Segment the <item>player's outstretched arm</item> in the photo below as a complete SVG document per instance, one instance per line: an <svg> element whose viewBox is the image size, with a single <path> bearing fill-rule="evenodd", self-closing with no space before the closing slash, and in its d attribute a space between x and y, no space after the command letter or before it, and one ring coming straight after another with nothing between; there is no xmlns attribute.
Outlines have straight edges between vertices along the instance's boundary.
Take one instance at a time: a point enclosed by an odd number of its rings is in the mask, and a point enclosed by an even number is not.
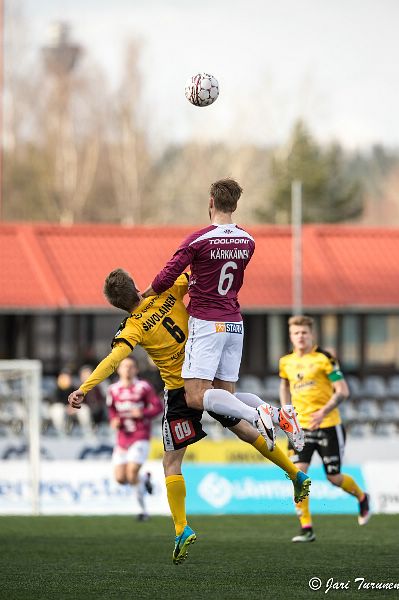
<svg viewBox="0 0 399 600"><path fill-rule="evenodd" d="M102 360L93 372L78 389L71 393L68 397L69 404L74 408L79 409L87 392L110 376L117 368L122 360L131 354L132 348L124 343L119 343L114 346L110 354Z"/></svg>
<svg viewBox="0 0 399 600"><path fill-rule="evenodd" d="M71 393L68 397L68 401L69 403L73 408L80 409L82 403L84 399L84 394L82 390L78 389Z"/></svg>
<svg viewBox="0 0 399 600"><path fill-rule="evenodd" d="M191 262L194 255L194 248L189 244L195 237L195 233L184 240L173 256L153 280L151 286L156 294L160 294L170 288L176 280L185 270Z"/></svg>

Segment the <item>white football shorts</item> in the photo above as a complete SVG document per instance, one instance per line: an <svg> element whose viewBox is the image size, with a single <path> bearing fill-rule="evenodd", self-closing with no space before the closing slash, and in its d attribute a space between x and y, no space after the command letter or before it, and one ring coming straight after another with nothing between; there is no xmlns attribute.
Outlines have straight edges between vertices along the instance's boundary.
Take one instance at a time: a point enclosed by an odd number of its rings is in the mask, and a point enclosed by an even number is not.
<svg viewBox="0 0 399 600"><path fill-rule="evenodd" d="M242 354L244 331L243 322L219 322L202 320L194 317L189 317L187 342L185 348L185 358L182 370L182 378L187 379L197 378L211 381L215 378L225 381L234 382L238 380Z"/></svg>
<svg viewBox="0 0 399 600"><path fill-rule="evenodd" d="M128 449L124 449L118 446L115 447L112 456L112 462L114 466L124 464L133 463L142 465L146 460L148 456L150 448L150 442L147 440L138 440L131 445Z"/></svg>

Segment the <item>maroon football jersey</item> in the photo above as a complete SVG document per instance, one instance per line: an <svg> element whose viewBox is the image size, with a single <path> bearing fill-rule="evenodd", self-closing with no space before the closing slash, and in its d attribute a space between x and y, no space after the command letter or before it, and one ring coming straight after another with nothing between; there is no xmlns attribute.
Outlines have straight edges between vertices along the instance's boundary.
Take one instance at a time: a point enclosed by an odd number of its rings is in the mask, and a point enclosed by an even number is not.
<svg viewBox="0 0 399 600"><path fill-rule="evenodd" d="M254 252L255 243L250 234L235 224L226 225L211 225L190 235L183 242L161 272L154 279L152 287L157 294L164 292L172 286L176 278L190 265L191 273L189 285L189 294L190 300L187 310L191 316L210 321L242 321L237 295L243 283L245 269Z"/></svg>
<svg viewBox="0 0 399 600"><path fill-rule="evenodd" d="M107 395L107 402L110 420L116 417L120 418L120 426L118 430L117 441L117 445L122 448L127 449L135 442L141 440L149 440L151 433L151 419L161 413L163 409L160 399L153 388L148 382L136 379L132 384L127 387L123 386L120 382L116 382L109 387ZM144 416L140 419L136 419L131 416L131 412L133 408L141 408Z"/></svg>

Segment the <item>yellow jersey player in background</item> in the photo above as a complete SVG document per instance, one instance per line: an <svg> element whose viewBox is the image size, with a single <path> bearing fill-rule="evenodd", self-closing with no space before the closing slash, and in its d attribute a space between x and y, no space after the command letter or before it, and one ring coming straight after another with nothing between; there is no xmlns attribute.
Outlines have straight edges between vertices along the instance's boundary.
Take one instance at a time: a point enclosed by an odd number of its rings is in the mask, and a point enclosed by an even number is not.
<svg viewBox="0 0 399 600"><path fill-rule="evenodd" d="M116 269L109 274L104 283L104 293L110 304L129 313L120 326L112 341L112 351L96 368L80 388L69 395L68 401L75 409L80 407L88 391L112 374L123 360L131 353L137 344L143 347L159 369L165 387L162 429L164 449L163 463L168 501L175 527L176 537L172 556L174 564L180 564L187 556L188 546L196 540L196 534L187 523L185 502L186 490L181 467L186 447L206 436L201 424L202 410L193 409L187 405L181 372L185 354L185 346L188 334L188 314L182 299L188 290L188 276L185 272L177 278L172 287L158 295L143 299L129 274L122 269ZM227 427L242 440L253 445L258 452L284 470L293 483L295 501L299 502L309 494L310 479L295 466L278 446L270 451L263 436L247 421L210 412L211 416Z"/></svg>
<svg viewBox="0 0 399 600"><path fill-rule="evenodd" d="M301 471L307 473L314 451L317 451L321 458L327 478L332 484L342 488L346 492L356 497L359 502L359 525L365 525L370 517L368 495L359 487L351 476L341 473L341 465L345 441L345 433L341 420L339 404L349 397L349 389L336 359L329 353L314 344L313 333L313 319L306 316L293 316L288 321L290 338L293 348L292 352L282 357L279 362L280 388L280 398L281 406L294 405L299 422L305 433L305 443L302 451L296 452L291 448L291 458ZM301 523L301 532L291 540L294 542L311 542L316 539L312 526L312 519L309 507L309 497L300 504L296 503L296 509Z"/></svg>

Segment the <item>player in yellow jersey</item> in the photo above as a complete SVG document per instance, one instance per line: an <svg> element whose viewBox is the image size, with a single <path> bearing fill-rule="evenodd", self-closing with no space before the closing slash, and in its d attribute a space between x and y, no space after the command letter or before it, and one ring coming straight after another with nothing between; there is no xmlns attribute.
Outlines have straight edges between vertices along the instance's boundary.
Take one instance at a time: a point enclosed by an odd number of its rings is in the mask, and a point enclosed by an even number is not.
<svg viewBox="0 0 399 600"><path fill-rule="evenodd" d="M120 326L112 342L112 351L96 368L80 388L69 395L68 402L75 408L80 408L87 392L114 372L121 361L129 355L138 343L144 348L159 369L165 386L162 432L165 452L163 460L168 500L175 527L176 535L172 561L177 565L186 558L188 545L195 541L196 535L187 523L185 504L186 489L181 467L187 446L205 437L201 422L202 411L187 406L181 372L185 354L185 345L188 333L188 315L182 299L188 289L188 275L184 274L178 277L172 287L159 295L144 299L136 288L133 279L123 269L117 269L109 274L105 281L104 293L111 304L129 313ZM263 437L245 420L209 413L225 427L229 428L242 440L253 445L262 455L284 470L294 484L294 498L299 501L309 494L309 478L297 468L279 448L269 449Z"/></svg>
<svg viewBox="0 0 399 600"><path fill-rule="evenodd" d="M340 418L339 404L349 397L349 390L336 358L313 343L313 319L306 316L294 316L289 319L289 334L294 350L280 359L279 366L279 374L281 378L280 391L281 406L294 405L299 422L305 433L305 444L303 450L298 452L291 450L293 461L301 471L307 472L314 450L320 455L328 479L332 484L342 488L346 492L356 497L359 502L359 525L365 525L370 517L368 495L359 487L351 476L341 473L341 464L345 440L345 433ZM311 542L315 540L309 508L309 497L300 504L296 503L296 508L301 524L301 533L293 538L292 542Z"/></svg>

